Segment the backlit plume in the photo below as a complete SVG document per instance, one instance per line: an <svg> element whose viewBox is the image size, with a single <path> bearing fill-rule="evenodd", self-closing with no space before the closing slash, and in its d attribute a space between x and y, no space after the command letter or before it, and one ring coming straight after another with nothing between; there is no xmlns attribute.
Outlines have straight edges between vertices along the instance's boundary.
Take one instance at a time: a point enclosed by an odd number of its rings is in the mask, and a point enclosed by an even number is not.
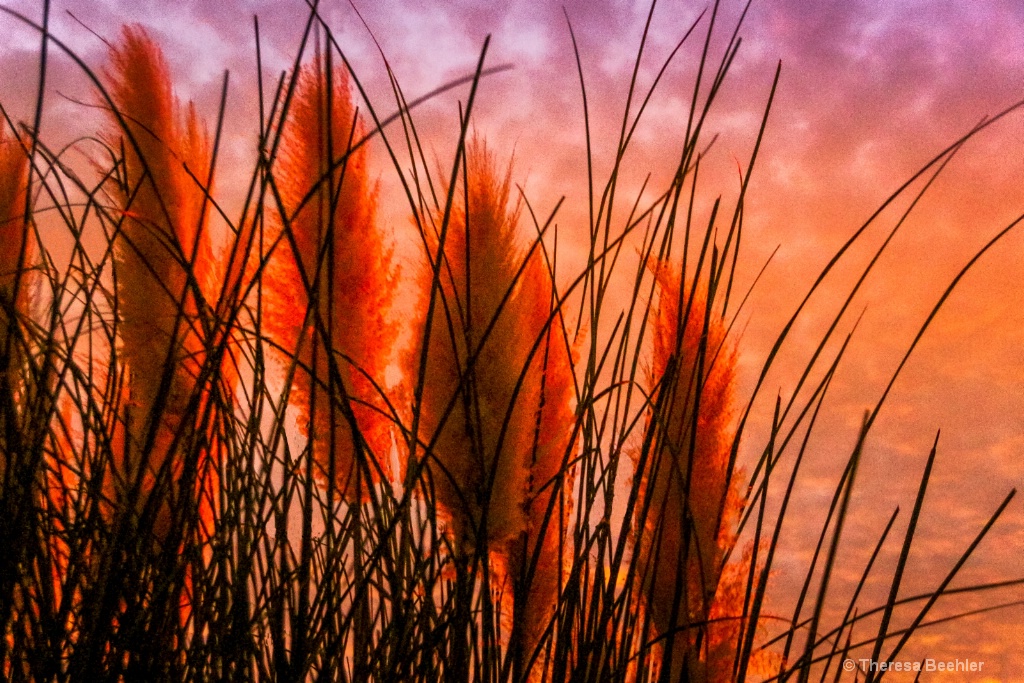
<svg viewBox="0 0 1024 683"><path fill-rule="evenodd" d="M0 307L0 389L9 392L17 392L17 375L22 346L17 333L18 320L27 317L31 303L31 282L29 276L31 242L24 217L27 185L28 158L19 141L6 135L5 128L0 127L0 246ZM0 476L4 473L6 462L4 454L0 451Z"/></svg>
<svg viewBox="0 0 1024 683"><path fill-rule="evenodd" d="M524 531L526 524L524 504L536 415L525 400L512 400L514 391L526 362L530 341L518 326L524 315L522 300L514 295L516 271L521 262L516 245L517 210L508 211L510 176L498 177L494 161L484 143L474 138L467 147L466 191L459 182L440 265L440 293L432 323L421 419L421 441L433 444L428 458L438 502L447 514L455 540L465 552L481 545L485 537L490 543L510 541ZM440 212L434 225L426 227L431 259L437 259ZM429 293L433 273L425 266L420 273L420 290ZM462 197L468 195L468 210Z"/></svg>
<svg viewBox="0 0 1024 683"><path fill-rule="evenodd" d="M130 452L136 461L124 463L126 484L142 466L147 482L172 454L172 442L185 434L183 420L206 356L198 316L197 287L188 285L190 270L201 291L209 292L216 280L216 266L207 225L210 208L204 206L205 193L202 185L209 176L209 141L192 105L183 108L173 97L168 67L157 45L141 26L124 27L119 45L112 47L105 81L115 108L111 111L108 138L114 145L123 144L125 163L123 177L111 185L111 192L123 214L117 246L117 292L123 355L130 372ZM210 495L204 494L203 518L211 517ZM172 459L171 476L177 482L179 464ZM206 457L198 470L214 469ZM158 520L157 535L167 520ZM211 470L201 480L214 476Z"/></svg>
<svg viewBox="0 0 1024 683"><path fill-rule="evenodd" d="M651 316L653 347L649 383L654 390L645 443L651 444L648 459L642 471L637 516L647 507L646 517L635 552L639 553L641 586L657 637L677 631L684 637L669 638L662 644L663 666L670 667L673 681L686 670L691 680L719 680L719 674L730 677L732 661L729 657L728 670L716 673L709 668L706 653L712 634L705 624L712 615L720 617L723 607L715 605L716 594L731 595L728 590L720 590L721 564L724 552L735 539L731 531L743 501L728 488L728 465L731 442L730 424L735 358L725 339L725 329L720 319L706 310L707 303L701 291L694 295L681 287L681 275L664 262L653 267L658 296ZM641 455L634 452L634 464L640 465ZM718 652L716 661L725 660Z"/></svg>
<svg viewBox="0 0 1024 683"><path fill-rule="evenodd" d="M377 194L370 179L365 145L349 153L350 145L362 138L362 127L356 120L346 73L341 67L328 72L328 60L320 56L297 74L297 86L282 132L281 155L274 172L285 214L275 218L278 226L264 284L266 307L265 323L270 337L296 365L291 402L299 411L299 427L311 442L322 480L332 473L338 492L350 501L365 499L371 483L391 477L391 433L394 422L378 387L384 388L386 371L399 329L390 312L396 291L396 274L392 248L376 223Z"/></svg>
<svg viewBox="0 0 1024 683"><path fill-rule="evenodd" d="M578 349L566 338L561 311L555 308L555 287L541 251L537 248L530 258L517 297L523 301L522 332L530 343L540 340L529 367L523 400L536 413L536 429L529 459L529 474L526 498L526 528L519 541L510 544L508 565L515 578L515 586L523 595L516 602L515 628L520 635L521 660L525 668L555 612L568 557L564 547L572 503L572 480L568 465L571 454L576 420L573 408L575 395L574 368ZM543 680L546 655L538 651L530 680Z"/></svg>
<svg viewBox="0 0 1024 683"><path fill-rule="evenodd" d="M440 295L430 334L420 439L431 445L427 459L439 507L445 512L457 552L467 556L487 548L500 554L507 578L516 593L513 636L519 638L521 664L533 653L557 603L561 566L560 544L564 530L564 507L555 502L548 519L549 502L565 485L562 474L573 431L573 358L565 340L560 315L554 310L554 287L539 245L531 253L521 246L517 231L518 207L509 209L511 166L502 177L486 144L474 136L466 148L466 177L455 189L455 200L440 261ZM426 230L431 259L437 259L442 215L440 211ZM426 266L419 271L421 292L429 292L433 274ZM530 577L530 565L539 546L539 559Z"/></svg>
<svg viewBox="0 0 1024 683"><path fill-rule="evenodd" d="M27 183L28 158L18 139L7 136L5 127L0 127L0 243L3 247L0 251L0 342L3 346L0 354L6 353L9 341L8 336L13 330L10 312L24 315L30 305L31 289L26 269L30 266L31 244L24 219ZM0 372L8 370L5 364ZM12 351L16 344L11 340Z"/></svg>

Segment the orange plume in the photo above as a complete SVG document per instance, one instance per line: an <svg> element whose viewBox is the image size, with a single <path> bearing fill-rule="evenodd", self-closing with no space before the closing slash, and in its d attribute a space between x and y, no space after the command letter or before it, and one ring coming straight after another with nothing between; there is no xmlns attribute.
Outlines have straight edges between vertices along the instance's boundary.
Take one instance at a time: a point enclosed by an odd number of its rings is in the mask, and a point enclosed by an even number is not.
<svg viewBox="0 0 1024 683"><path fill-rule="evenodd" d="M119 44L112 47L105 81L113 103L108 140L121 138L124 151L124 173L111 192L123 216L116 245L118 310L121 320L122 354L130 370L130 463L121 463L129 480L137 475L140 466L150 491L152 475L172 456L171 444L187 425L181 424L207 354L199 319L199 295L210 297L218 283L220 264L215 256L208 227L207 182L210 170L210 147L207 134L191 103L184 108L173 96L168 66L154 40L140 26L125 26ZM195 483L202 522L208 529L214 515L217 445L204 449ZM153 448L143 453L150 429L156 429ZM157 525L158 536L170 512L162 509ZM178 482L180 463L172 462L172 477ZM165 372L170 374L168 386L163 386ZM187 285L191 276L199 288Z"/></svg>
<svg viewBox="0 0 1024 683"><path fill-rule="evenodd" d="M440 299L432 324L423 399L421 440L433 444L428 460L438 504L447 515L460 553L479 552L486 540L515 589L526 593L517 596L512 630L518 634L522 664L532 655L555 610L562 573L560 551L565 526L564 509L572 507L555 504L549 521L545 523L552 497L564 484L562 476L575 420L572 404L574 385L572 352L567 348L559 314L553 314L554 287L539 245L527 256L519 243L517 231L518 209L509 210L511 167L502 178L485 143L474 136L467 147L465 186L457 188L443 253L438 254L438 235L426 235L432 259L440 259ZM425 267L420 270L420 291L429 292L434 272ZM530 577L528 570L539 547L538 561Z"/></svg>
<svg viewBox="0 0 1024 683"><path fill-rule="evenodd" d="M31 241L27 239L26 223L24 219L27 184L28 157L17 139L7 137L4 128L0 128L0 244L5 245L0 251L0 354L13 353L9 359L6 355L0 368L1 374L16 366L17 342L7 339L14 329L10 313L15 313L15 318L26 315L31 303L31 285L27 270L31 265Z"/></svg>
<svg viewBox="0 0 1024 683"><path fill-rule="evenodd" d="M368 485L378 480L379 471L389 479L392 420L379 390L400 329L389 313L397 291L393 250L376 224L376 189L370 184L365 146L345 154L361 136L344 71L336 68L328 79L325 60L320 58L300 71L292 104L282 131L281 159L275 174L285 214L265 278L265 322L269 337L297 362L292 400L300 413L299 426L312 441L313 452L322 477L333 471L338 490L349 502L366 498ZM368 455L366 469L361 466L357 453ZM330 366L336 367L342 386L338 387ZM352 428L353 420L364 443L360 445Z"/></svg>
<svg viewBox="0 0 1024 683"><path fill-rule="evenodd" d="M515 233L518 210L507 211L511 176L498 177L493 159L484 143L474 138L467 148L468 211L464 205L462 187L457 187L443 254L438 254L436 235L428 235L432 259L441 258L441 293L432 323L425 385L421 408L421 441L434 442L429 463L438 503L448 515L456 540L466 552L482 544L477 535L486 518L486 539L500 543L518 537L526 528L525 506L530 454L535 428L535 412L524 399L512 397L533 340L521 328L524 301L510 294L516 285L515 276L521 261ZM434 273L427 267L420 269L420 290L429 293ZM522 386L520 396L529 389Z"/></svg>
<svg viewBox="0 0 1024 683"><path fill-rule="evenodd" d="M647 515L636 548L642 579L641 586L657 637L682 628L684 637L672 639L671 662L666 662L676 679L685 666L691 675L710 681L705 659L694 647L711 614L721 611L713 605L719 589L722 558L732 539L733 518L743 502L728 486L728 465L731 442L730 424L735 355L725 342L725 329L720 319L708 314L703 294L683 291L681 275L663 262L653 267L658 296L651 319L653 349L649 379L653 392L653 407L647 427L651 454L642 472L636 514L640 515L647 504ZM633 453L634 463L639 465L639 453ZM706 651L706 637L700 649Z"/></svg>
<svg viewBox="0 0 1024 683"><path fill-rule="evenodd" d="M211 262L208 251L193 258L198 231L205 231L201 214L205 192L188 174L186 167L199 179L205 180L208 170L206 137L191 106L183 117L172 95L168 68L159 49L143 28L130 26L123 28L121 45L111 48L111 66L106 78L114 105L112 138L122 131L120 116L124 121L125 179L113 191L125 215L117 245L118 302L122 325L123 354L131 371L131 400L137 412L133 419L141 428L132 438L140 439L150 419L163 419L153 465L158 467L178 426L203 361L201 346L188 327L194 322L195 300L186 291L189 261L200 267ZM150 415L157 402L164 368L169 362L174 368L162 416Z"/></svg>
<svg viewBox="0 0 1024 683"><path fill-rule="evenodd" d="M30 275L32 244L28 237L28 224L24 219L27 184L28 158L18 140L6 138L4 129L0 127L0 244L5 245L0 251L0 385L13 392L19 391L18 369L24 348L17 334L18 320L27 318L31 304L32 279ZM6 469L6 455L0 450L0 478Z"/></svg>
<svg viewBox="0 0 1024 683"><path fill-rule="evenodd" d="M516 575L525 594L519 604L515 627L520 635L520 660L526 667L555 612L568 554L562 547L571 509L572 472L568 467L576 419L573 407L575 395L574 367L578 349L568 346L560 311L555 309L555 286L538 245L527 264L521 289L516 297L523 301L523 332L529 340L539 339L541 343L530 363L523 399L536 414L535 433L529 460L529 476L525 503L527 520L525 534L508 550L510 570ZM545 669L545 653L538 652L529 680L543 680ZM557 494L559 490L566 494L560 501ZM530 569L536 553L536 564Z"/></svg>

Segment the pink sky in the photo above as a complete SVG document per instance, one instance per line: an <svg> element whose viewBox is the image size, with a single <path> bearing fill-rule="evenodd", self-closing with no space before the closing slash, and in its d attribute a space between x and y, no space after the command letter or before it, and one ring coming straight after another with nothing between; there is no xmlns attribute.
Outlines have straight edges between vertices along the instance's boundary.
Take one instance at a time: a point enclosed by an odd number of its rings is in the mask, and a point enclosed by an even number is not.
<svg viewBox="0 0 1024 683"><path fill-rule="evenodd" d="M782 77L747 206L740 283L743 290L776 245L780 250L741 317L743 385L749 388L774 337L831 255L890 193L931 157L976 123L1024 96L1024 5L1014 0L976 2L760 0L748 14L742 47L709 125L722 135L708 164L706 192L735 200L737 159L746 165L777 61L782 61ZM838 592L844 595L892 508L901 504L903 529L935 430L942 428L938 459L905 590L926 590L936 585L1005 494L1024 481L1024 234L1013 233L982 260L947 303L898 381L868 443L854 505L857 521L843 546ZM517 2L502 9L480 2L356 2L410 99L473 69L485 35L493 34L489 65L511 63L515 69L484 79L474 123L504 157L515 152L517 179L542 215L566 195L558 223L570 250L581 248L586 220L585 157L580 90L561 2ZM862 413L876 401L919 326L950 280L983 243L1024 210L1024 115L1018 113L990 128L962 151L878 264L841 326L844 333L865 312L815 438L801 505L822 514L839 469L854 442ZM214 121L224 69L232 73L221 186L227 206L236 206L240 193L229 174L251 164L257 115L252 14L260 15L267 90L291 63L306 17L304 2L118 2L114 0L54 0L52 30L96 69L104 64L105 46L67 14L68 10L105 38L116 39L119 24L140 21L160 39L175 75L177 92ZM563 4L580 42L593 117L598 180L609 170L629 76L648 7L642 3L574 1ZM770 377L744 449L749 458L762 444L775 391L787 398L820 330L899 214L889 210L824 285ZM699 39L683 50L657 92L626 161L625 203L649 171L655 187L671 173L682 135ZM922 632L907 657L968 657L986 662L984 672L999 680L1024 680L1024 611L1019 607ZM37 72L38 37L9 17L1 17L0 100L16 119L30 120ZM53 56L43 133L54 142L87 131L96 114L73 100L90 100L90 86L67 58ZM1024 506L1016 499L957 583L1018 577L1024 564ZM325 16L383 114L394 110L380 56L348 3L325 1ZM659 5L640 80L645 86L704 5L666 1ZM426 104L416 115L431 150L448 159L464 89ZM786 594L799 579L816 513L791 523L777 571L777 610L786 613ZM385 196L395 188L380 146L374 148ZM729 1L722 8L722 33L731 28L740 4ZM7 5L38 20L40 3L19 0ZM402 238L402 205L392 201L386 213ZM986 597L994 602L1024 599L1020 588ZM899 548L893 546L881 569L890 572ZM974 597L937 615L982 604Z"/></svg>

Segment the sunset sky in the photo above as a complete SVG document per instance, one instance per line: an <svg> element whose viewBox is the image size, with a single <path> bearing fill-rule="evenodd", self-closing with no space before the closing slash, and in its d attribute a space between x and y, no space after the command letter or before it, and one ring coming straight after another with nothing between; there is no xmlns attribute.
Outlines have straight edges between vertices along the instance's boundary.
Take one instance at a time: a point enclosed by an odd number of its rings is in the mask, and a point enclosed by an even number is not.
<svg viewBox="0 0 1024 683"><path fill-rule="evenodd" d="M780 248L737 320L743 390L750 391L771 344L831 256L893 191L948 144L1024 96L1024 3L1014 0L966 2L914 0L754 0L742 29L743 42L708 124L720 137L707 161L702 207L721 194L731 213L738 186L737 163L746 168L778 62L783 71L746 206L739 287L744 292L775 248ZM596 181L603 182L611 166L630 77L649 5L617 1L512 2L502 9L489 2L355 1L366 27L347 2L323 1L324 15L381 115L396 109L376 40L409 100L474 69L486 35L493 36L487 64L514 67L483 79L473 123L502 157L515 156L514 176L541 217L567 198L556 217L565 254L560 281L580 265L587 223L586 156L581 96L566 15L577 36L591 109ZM934 589L1009 490L1024 482L1024 225L983 257L950 297L898 380L867 443L853 507L855 521L841 547L836 603L848 595L889 513L901 505L897 539L905 526L929 449L941 428L937 462L902 594ZM785 616L839 473L856 439L863 412L877 401L917 330L955 275L985 243L1024 211L1024 110L998 122L964 147L930 190L874 269L838 328L843 336L864 313L810 446L809 462L775 575L774 611ZM53 0L50 29L95 70L105 66L106 47L95 34L114 41L122 23L140 22L165 49L181 100L192 99L213 126L225 70L230 72L224 150L216 185L229 212L238 208L254 157L258 109L253 14L260 17L266 97L293 60L308 11L303 1L238 0L213 3L100 0ZM864 266L908 205L910 194L880 216L811 301L768 378L743 447L748 461L763 449L776 393L787 399L818 340ZM626 211L650 173L649 202L669 180L680 150L707 15L663 77L626 158L621 201ZM1024 681L1024 606L923 630L900 659L960 657L981 661L990 680ZM42 134L54 146L97 131L96 97L82 71L52 45ZM38 74L39 35L10 16L0 16L0 101L15 120L31 121ZM1024 576L1024 502L1017 498L953 585ZM644 91L705 4L667 0L658 4L638 83ZM449 164L465 87L424 104L414 113L429 153ZM378 144L371 151L380 178L384 216L401 242L413 238L385 150ZM939 604L932 617L1024 598L1019 587ZM743 5L725 0L712 50L715 65ZM864 604L884 599L899 543L891 543ZM40 21L41 3L18 0L4 5ZM82 169L97 148L85 145L68 159Z"/></svg>

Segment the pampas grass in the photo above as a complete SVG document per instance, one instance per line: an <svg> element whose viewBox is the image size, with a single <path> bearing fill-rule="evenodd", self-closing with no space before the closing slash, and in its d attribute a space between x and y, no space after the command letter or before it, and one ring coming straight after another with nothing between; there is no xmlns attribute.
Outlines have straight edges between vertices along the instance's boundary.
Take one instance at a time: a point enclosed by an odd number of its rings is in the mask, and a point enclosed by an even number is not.
<svg viewBox="0 0 1024 683"><path fill-rule="evenodd" d="M436 268L440 273L442 305L431 330L422 411L430 479L439 509L444 511L457 553L478 554L487 562L489 548L501 558L498 583L505 581L513 596L510 636L516 649L516 676L529 671L534 658L545 659L537 650L553 616L563 572L562 547L567 520L564 492L572 490L566 477L573 439L574 359L563 326L554 285L539 241L526 250L519 234L519 202L510 208L511 162L503 176L491 149L476 135L466 148L466 162L442 251L437 229L444 217L439 211L426 237L431 265L420 269L420 288L428 293ZM538 681L545 667L539 664L532 669Z"/></svg>
<svg viewBox="0 0 1024 683"><path fill-rule="evenodd" d="M636 509L639 540L636 547L642 575L641 588L651 614L657 640L664 639L662 666L670 668L673 679L720 680L730 672L706 672L707 627L721 576L721 564L742 503L729 483L734 473L729 472L735 351L726 345L724 324L708 305L708 297L691 286L684 290L682 274L663 261L652 267L657 287L657 301L652 312L651 333L653 344L649 383L654 397L644 442L650 454L634 453L642 494Z"/></svg>
<svg viewBox="0 0 1024 683"><path fill-rule="evenodd" d="M569 340L555 283L538 242L528 258L519 295L526 302L532 302L532 308L518 326L526 340L535 339L524 384L524 394L520 399L529 407L536 406L536 430L528 461L529 472L524 501L526 525L518 540L512 541L506 551L514 585L515 604L513 638L519 648L520 671L531 672L530 680L543 680L549 668L550 651L539 651L546 641L543 636L552 628L560 591L564 586L571 518L577 419L573 407L576 395L575 365L578 358L578 340Z"/></svg>
<svg viewBox="0 0 1024 683"><path fill-rule="evenodd" d="M110 112L112 141L120 138L125 151L123 173L111 186L111 192L123 213L117 243L117 292L123 354L129 370L128 461L124 463L123 480L115 483L115 498L123 497L137 476L147 481L145 488L151 491L156 477L168 466L176 482L182 475L174 454L175 442L188 438L186 416L206 354L197 315L202 297L197 281L211 281L212 257L204 186L198 184L209 177L209 143L192 104L183 109L174 98L168 66L155 43L141 27L124 27L119 46L112 47L107 78L115 109ZM171 513L161 506L161 517Z"/></svg>
<svg viewBox="0 0 1024 683"><path fill-rule="evenodd" d="M525 503L529 466L527 459L535 428L536 411L515 395L522 390L520 375L527 363L531 340L517 326L530 316L534 303L519 295L518 271L522 261L516 233L518 210L508 210L511 170L499 177L495 161L483 141L475 138L467 148L464 183L455 189L456 203L443 249L436 230L426 234L431 248L431 266L421 268L420 290L429 293L435 267L440 271L442 306L432 321L422 408L423 440L430 445L426 454L437 501L448 517L454 542L467 553L508 542L526 529Z"/></svg>
<svg viewBox="0 0 1024 683"><path fill-rule="evenodd" d="M4 245L0 252L0 373L4 387L12 388L17 384L15 375L25 340L15 332L20 320L27 319L32 298L32 287L28 277L31 266L32 245L28 221L25 216L27 187L28 157L19 140L7 133L5 128L0 128L0 244Z"/></svg>
<svg viewBox="0 0 1024 683"><path fill-rule="evenodd" d="M475 72L409 101L394 79L395 115L383 116L314 7L294 60L273 91L256 88L261 109L242 206L225 206L212 182L222 128L209 136L196 109L175 100L169 69L153 37L137 26L123 29L100 76L81 63L105 112L104 130L72 145L92 160L81 169L26 128L0 146L0 227L23 247L0 251L4 350L20 349L0 388L0 452L7 457L0 512L0 670L10 680L658 681L853 678L835 667L846 655L902 649L1013 499L1007 495L934 591L906 597L902 561L881 607L859 595L841 605L827 584L840 561L843 529L857 514L850 494L872 420L866 420L827 511L787 507L844 346L814 387L821 351L808 358L790 405L764 431L748 418L763 389L739 396L736 359L748 353L730 331L739 284L734 282L753 153L729 217L714 187L697 171L714 150L703 132L738 45L738 26L715 65L716 23L699 19L706 34L678 166L623 209L623 178L634 172L630 141L650 98L633 79L613 166L602 179L591 155L589 226L538 213L498 149L470 132L478 90L494 86L485 43ZM771 578L783 523L796 515L820 526L820 544L791 615ZM459 89L458 132L448 161L430 161L416 124L418 104ZM393 174L422 252L401 270L382 215L376 175ZM776 470L797 430L806 436L780 504ZM71 253L61 257L35 234L44 210ZM41 283L31 307L9 284L32 271ZM1010 576L952 590L977 596L1024 581ZM559 253L568 230L588 244L581 263ZM935 452L931 454L901 557L908 555ZM762 381L794 327L791 321L764 362ZM879 613L883 622L860 644L852 633ZM897 610L916 610L907 630L887 626ZM578 126L592 150L589 104ZM962 139L920 171L938 170ZM30 159L34 181L31 203L24 196ZM590 64L577 52L582 87ZM71 53L51 32L46 45Z"/></svg>
<svg viewBox="0 0 1024 683"><path fill-rule="evenodd" d="M298 409L300 431L310 440L321 478L331 482L342 496L353 502L367 497L370 484L393 479L391 463L392 421L381 391L400 329L392 317L397 275L392 249L376 219L377 197L368 166L367 148L351 148L364 134L349 92L349 82L343 68L333 68L329 59L318 56L297 74L294 98L281 130L281 157L274 172L281 201L278 231L269 237L274 244L265 279L266 328L272 342L296 361L292 402Z"/></svg>
<svg viewBox="0 0 1024 683"><path fill-rule="evenodd" d="M19 139L6 133L6 127L0 127L0 246L0 308L0 432L7 437L0 439L0 481L4 487L0 512L6 519L0 526L7 525L12 504L23 504L28 500L23 482L26 456L19 452L20 440L9 435L20 433L28 412L20 403L25 400L25 372L23 365L26 355L32 299L29 274L31 265L30 221L26 215L28 157ZM8 598L20 611L25 612L28 590L18 590ZM15 633L9 628L3 635L8 648L15 643ZM5 660L1 665L4 676L11 675L11 663ZM64 550L55 538L50 544L55 554Z"/></svg>

